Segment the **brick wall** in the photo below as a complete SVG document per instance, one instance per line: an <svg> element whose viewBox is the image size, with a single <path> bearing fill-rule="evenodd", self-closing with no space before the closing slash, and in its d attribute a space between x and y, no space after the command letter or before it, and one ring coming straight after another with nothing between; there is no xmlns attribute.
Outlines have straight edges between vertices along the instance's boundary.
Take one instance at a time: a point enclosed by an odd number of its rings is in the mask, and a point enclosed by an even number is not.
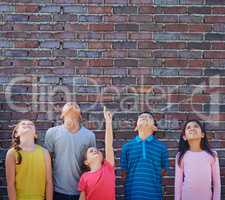
<svg viewBox="0 0 225 200"><path fill-rule="evenodd" d="M103 146L104 127L102 125L102 104L106 106L115 112L114 118L115 146L117 161L119 157L121 145L133 136L133 128L138 112L142 110L150 110L154 113L159 125L160 130L157 136L169 146L171 165L173 169L178 139L183 122L190 118L196 118L206 122L212 147L216 149L220 157L223 199L225 199L225 149L225 67L225 0L219 0L12 0L0 0L0 107L0 199L6 199L6 184L3 165L5 153L10 144L11 126L20 119L27 118L35 121L41 143L47 128L60 123L59 114L59 107L69 100L78 100L84 113L84 123L97 134L99 147ZM165 200L173 199L173 177L167 177L164 182ZM122 199L122 188L118 169L117 193L118 199Z"/></svg>

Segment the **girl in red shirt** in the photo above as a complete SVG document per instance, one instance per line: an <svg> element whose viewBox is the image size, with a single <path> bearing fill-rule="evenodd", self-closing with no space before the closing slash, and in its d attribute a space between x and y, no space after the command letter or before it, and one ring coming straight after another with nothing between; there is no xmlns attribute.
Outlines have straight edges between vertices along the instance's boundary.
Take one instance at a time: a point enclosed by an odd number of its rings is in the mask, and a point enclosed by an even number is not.
<svg viewBox="0 0 225 200"><path fill-rule="evenodd" d="M94 147L90 147L85 154L84 164L89 170L82 175L79 182L80 198L79 200L115 200L115 184L114 159L113 142L112 119L112 114L104 108L104 115L106 123L105 140L105 159L103 158L103 154L98 149Z"/></svg>

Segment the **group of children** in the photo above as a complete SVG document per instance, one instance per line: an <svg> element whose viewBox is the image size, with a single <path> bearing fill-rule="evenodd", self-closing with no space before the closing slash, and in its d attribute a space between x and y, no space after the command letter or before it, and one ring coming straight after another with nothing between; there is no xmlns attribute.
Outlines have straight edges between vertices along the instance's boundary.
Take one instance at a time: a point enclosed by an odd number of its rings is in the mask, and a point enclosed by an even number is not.
<svg viewBox="0 0 225 200"><path fill-rule="evenodd" d="M71 104L67 105L63 112L68 114L68 110L74 110L70 114L70 118L64 118L64 123L69 125L64 127L57 127L57 131L51 128L46 135L46 149L36 144L37 135L34 123L29 120L23 120L18 123L14 129L12 135L12 140L13 146L8 152L6 158L6 173L8 194L9 200L28 200L77 199L75 198L63 198L62 193L74 194L78 191L77 195L79 200L115 200L115 163L113 145L112 114L104 109L105 127L106 125L105 138L105 155L95 147L95 143L90 138L90 145L84 145L81 147L79 142L76 137L86 140L93 135L86 135L84 127L79 127L72 136L67 133L65 127L70 127L70 119L74 117L80 118L80 111ZM137 121L137 125L135 129L138 133L134 139L123 145L120 160L121 174L124 185L124 194L126 200L162 200L163 196L161 180L162 176L170 174L169 169L168 151L166 145L159 141L155 136L157 129L156 123L151 113L145 112L139 115ZM178 152L176 158L175 164L176 168L175 173L175 200L220 200L221 196L220 192L221 188L219 163L217 153L211 150L208 143L206 131L200 122L196 120L191 120L186 122L180 137ZM67 151L69 144L76 154ZM74 177L67 176L69 170L71 170ZM76 166L79 173L75 172L72 166ZM53 159L53 173L52 171L51 156ZM68 189L70 186L74 188L74 191ZM55 166L60 165L59 171ZM84 169L83 174L79 170ZM52 182L52 172L54 180ZM73 141L77 141L76 145ZM61 152L57 152L59 148Z"/></svg>

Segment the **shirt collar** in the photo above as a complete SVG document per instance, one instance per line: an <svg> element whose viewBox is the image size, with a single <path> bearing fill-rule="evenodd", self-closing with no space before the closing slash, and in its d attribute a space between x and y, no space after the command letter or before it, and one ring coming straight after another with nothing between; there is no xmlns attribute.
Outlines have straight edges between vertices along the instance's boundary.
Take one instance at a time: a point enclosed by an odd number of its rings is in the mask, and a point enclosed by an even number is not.
<svg viewBox="0 0 225 200"><path fill-rule="evenodd" d="M155 136L151 135L149 136L144 140L143 140L138 136L135 137L135 140L138 142L148 141L149 142L153 140L155 138L153 137Z"/></svg>

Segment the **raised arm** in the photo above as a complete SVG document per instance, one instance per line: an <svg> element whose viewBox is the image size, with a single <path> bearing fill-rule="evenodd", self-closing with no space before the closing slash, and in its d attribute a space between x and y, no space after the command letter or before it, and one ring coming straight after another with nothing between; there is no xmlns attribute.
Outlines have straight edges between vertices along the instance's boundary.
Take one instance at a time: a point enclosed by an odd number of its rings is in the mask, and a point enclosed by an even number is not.
<svg viewBox="0 0 225 200"><path fill-rule="evenodd" d="M114 155L113 146L113 138L112 121L112 116L111 112L107 111L106 112L106 108L104 105L104 114L106 126L105 135L105 150L106 160L110 163L113 167L115 163Z"/></svg>
<svg viewBox="0 0 225 200"><path fill-rule="evenodd" d="M16 196L15 179L15 174L16 164L16 160L13 149L10 149L7 153L5 162L6 174L7 187L8 195L9 200L16 200Z"/></svg>

